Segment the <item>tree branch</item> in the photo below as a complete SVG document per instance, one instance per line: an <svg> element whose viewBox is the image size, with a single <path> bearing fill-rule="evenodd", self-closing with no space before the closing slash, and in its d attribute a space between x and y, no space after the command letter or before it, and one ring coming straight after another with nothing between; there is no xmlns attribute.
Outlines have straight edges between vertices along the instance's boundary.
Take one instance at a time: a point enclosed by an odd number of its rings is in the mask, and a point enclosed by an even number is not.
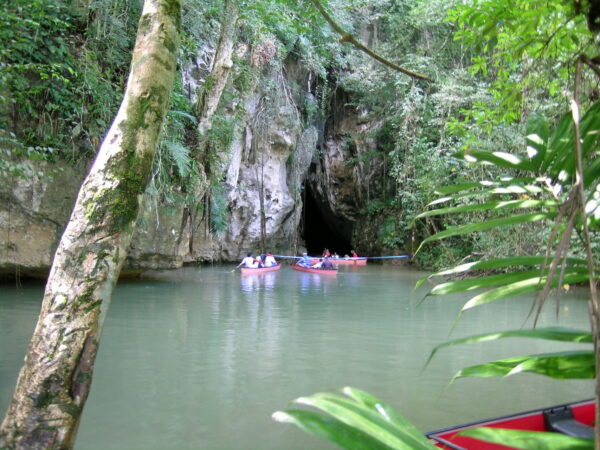
<svg viewBox="0 0 600 450"><path fill-rule="evenodd" d="M596 74L599 79L600 77L600 67L593 61L597 58L591 59L586 55L582 55L581 58L582 62L589 66L595 73Z"/></svg>
<svg viewBox="0 0 600 450"><path fill-rule="evenodd" d="M376 53L356 39L352 34L348 33L339 25L335 21L325 10L318 0L311 0L312 3L329 24L342 37L338 40L343 43L346 42L351 43L353 46L362 51L374 59L395 70L415 78L428 81L434 81L433 79L426 75L411 71L395 64L382 56Z"/></svg>

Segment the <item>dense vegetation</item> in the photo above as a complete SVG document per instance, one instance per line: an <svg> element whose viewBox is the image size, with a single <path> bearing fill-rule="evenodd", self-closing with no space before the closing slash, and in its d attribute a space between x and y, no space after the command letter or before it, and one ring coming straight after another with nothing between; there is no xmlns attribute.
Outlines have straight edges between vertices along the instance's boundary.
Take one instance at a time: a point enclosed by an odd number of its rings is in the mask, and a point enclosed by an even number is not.
<svg viewBox="0 0 600 450"><path fill-rule="evenodd" d="M375 0L366 2L332 1L325 5L341 26L390 60L431 77L433 82L417 80L395 72L359 52L338 42L339 37L309 2L241 2L237 41L249 45L258 56L278 62L294 57L314 73L316 101L300 105L305 125L327 118L335 94L343 92L349 103L366 113L365 120L380 124L372 129L374 146L348 159L347 164L360 166L377 163L383 168L364 190L368 193L361 214L378 226L376 247L381 251L415 250L424 237L458 223L454 217L416 217L434 197L436 185L480 179L482 169L473 172L471 164L455 157L456 152L469 149L516 152L523 147L526 120L534 111L556 122L569 103L565 94L574 74L569 56L591 42L585 20L572 21L569 27L562 27L576 6L570 2L554 2L550 5L485 2L477 11L452 1ZM141 1L98 0L90 2L40 1L7 3L1 12L0 125L3 152L0 173L18 175L28 174L22 158L72 161L89 160L95 153L121 98ZM212 127L201 139L198 135L193 92L185 92L182 78L189 75L189 61L202 56L218 39L223 9L222 1L184 2L184 32L178 81L148 193L153 204L183 204L193 213L205 214L213 230L224 230L227 208L220 185L231 142L240 131L236 124L245 111L221 107L212 121ZM524 224L518 233L492 233L456 236L421 251L416 260L423 267L439 268L475 256L508 254L516 247L522 255L538 248L540 229L538 224ZM261 69L245 58L234 58L233 74L221 102L225 106L266 80ZM539 7L545 10L540 21L514 29L520 14L540 15ZM584 104L596 97L593 75L585 74ZM514 28L484 28L487 16ZM478 221L494 216L494 212L469 212ZM360 136L348 136L349 145ZM580 41L572 36L587 36Z"/></svg>

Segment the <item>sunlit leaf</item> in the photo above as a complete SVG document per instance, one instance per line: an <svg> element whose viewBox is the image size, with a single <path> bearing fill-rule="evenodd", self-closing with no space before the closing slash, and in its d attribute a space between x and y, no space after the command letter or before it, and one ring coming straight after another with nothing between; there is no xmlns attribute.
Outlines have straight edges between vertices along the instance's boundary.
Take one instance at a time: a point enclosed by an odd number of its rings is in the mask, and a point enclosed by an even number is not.
<svg viewBox="0 0 600 450"><path fill-rule="evenodd" d="M533 279L539 280L541 275L540 269L532 269L532 270L503 273L447 282L436 285L426 296L437 295L442 295L459 292L463 292L477 289L508 285L521 281ZM567 267L564 272L571 278L579 279L580 276L587 276L587 267ZM544 280L545 275L548 271L544 270Z"/></svg>
<svg viewBox="0 0 600 450"><path fill-rule="evenodd" d="M340 396L326 393L318 393L308 397L297 399L298 403L320 409L345 423L356 427L363 432L375 436L385 444L393 447L397 447L405 444L398 436L403 434L412 441L411 445L418 443L422 439L416 439L395 424L385 419L376 411L372 410Z"/></svg>
<svg viewBox="0 0 600 450"><path fill-rule="evenodd" d="M484 222L473 223L465 225L453 227L429 237L423 240L416 253L418 252L423 245L429 242L455 236L507 226L525 223L529 223L551 218L555 217L556 213L521 214L502 218L488 220Z"/></svg>
<svg viewBox="0 0 600 450"><path fill-rule="evenodd" d="M542 115L537 113L533 113L528 117L527 124L527 134L526 138L527 144L527 151L535 168L538 169L545 156L548 142L549 132L548 123Z"/></svg>
<svg viewBox="0 0 600 450"><path fill-rule="evenodd" d="M350 426L330 416L316 412L296 409L295 410L276 411L272 416L275 421L282 423L292 424L297 426L303 430L322 438L327 439L339 445L344 448L352 450L365 450L379 448L392 448L383 445L380 441L360 431L355 427Z"/></svg>
<svg viewBox="0 0 600 450"><path fill-rule="evenodd" d="M502 299L538 290L542 284L546 282L546 277L532 277L532 278L516 282L503 286L489 290L470 299L463 307L461 313L468 309ZM562 279L562 283L573 284L588 281L589 275L586 270L581 268L577 270L571 267L572 272L567 271ZM551 287L558 287L559 279L556 277L552 280Z"/></svg>
<svg viewBox="0 0 600 450"><path fill-rule="evenodd" d="M453 381L459 378L470 377L483 377L508 376L523 372L533 373L557 379L591 379L595 377L595 357L593 349L588 351L571 351L514 357L463 368L453 377Z"/></svg>
<svg viewBox="0 0 600 450"><path fill-rule="evenodd" d="M544 264L546 261L546 257L542 256L513 256L515 257L501 258L490 260L473 262L459 265L453 268L440 271L430 275L430 278L438 276L446 276L465 272L469 271L516 267L523 266L534 266ZM585 259L577 258L567 258L566 263L571 266L578 266L587 267L587 262Z"/></svg>
<svg viewBox="0 0 600 450"><path fill-rule="evenodd" d="M338 434L348 427L356 430L362 446L349 448L383 448L406 449L430 449L435 448L424 435L399 414L387 405L363 391L346 387L343 391L348 397L339 394L319 393L296 399L295 403L314 408L320 412L306 415L300 410L288 410L281 412L277 412L272 416L275 420L288 423L292 423L312 433L339 442L346 439ZM332 422L316 419L320 415L336 420Z"/></svg>
<svg viewBox="0 0 600 450"><path fill-rule="evenodd" d="M516 257L502 258L484 261L478 261L462 264L452 268L443 270L432 274L427 277L421 279L416 283L415 290L419 287L426 281L435 277L455 275L472 271L505 268L514 268L524 266L541 266L547 259L543 256L514 256ZM587 268L587 263L585 260L576 258L567 258L567 263L573 266L580 265Z"/></svg>
<svg viewBox="0 0 600 450"><path fill-rule="evenodd" d="M451 194L465 190L468 190L478 188L486 188L510 185L525 185L539 180L535 177L528 177L522 178L506 177L505 179L495 180L488 180L443 186L437 187L435 192L439 194L446 195Z"/></svg>
<svg viewBox="0 0 600 450"><path fill-rule="evenodd" d="M499 201L476 204L463 205L454 207L443 208L429 211L420 214L416 216L416 219L443 214L452 214L469 212L495 210L505 210L548 207L553 207L558 205L557 201L549 200L545 201L539 200L513 200L509 201Z"/></svg>
<svg viewBox="0 0 600 450"><path fill-rule="evenodd" d="M567 113L562 118L550 138L546 156L540 168L544 172L555 179L563 168L565 155L570 154L573 147L573 124L571 114Z"/></svg>
<svg viewBox="0 0 600 450"><path fill-rule="evenodd" d="M445 342L435 347L432 351L426 363L427 366L436 353L443 348L451 346L492 341L507 338L528 338L550 340L554 341L589 344L593 342L592 334L588 331L575 330L557 327L550 327L548 328L541 328L526 330L513 330L488 333L466 337Z"/></svg>
<svg viewBox="0 0 600 450"><path fill-rule="evenodd" d="M570 176L574 176L576 162L575 159L575 152L568 150L574 148L574 132L571 113L567 113L560 122L553 136L549 150L552 150L550 163L547 170L551 175L556 177L560 172L564 172ZM584 114L580 121L580 131L582 150L582 156L585 158L589 157L592 152L596 150L596 144L599 138L600 124L600 103L597 102Z"/></svg>
<svg viewBox="0 0 600 450"><path fill-rule="evenodd" d="M498 167L511 168L509 169L521 170L534 171L535 167L529 160L520 158L512 154L504 152L496 152L476 151L471 150L467 151L459 152L455 156L465 158L468 156L471 160L474 159L480 162L490 163Z"/></svg>
<svg viewBox="0 0 600 450"><path fill-rule="evenodd" d="M468 291L476 289L486 288L509 284L524 280L528 280L534 277L539 277L540 273L539 269L524 271L498 274L447 282L436 285L427 295L430 296L436 296Z"/></svg>
<svg viewBox="0 0 600 450"><path fill-rule="evenodd" d="M393 422L401 426L411 428L414 433L422 434L414 426L397 412L390 406L366 392L352 387L345 387L342 392L359 404L369 409L375 410L379 414L385 419Z"/></svg>

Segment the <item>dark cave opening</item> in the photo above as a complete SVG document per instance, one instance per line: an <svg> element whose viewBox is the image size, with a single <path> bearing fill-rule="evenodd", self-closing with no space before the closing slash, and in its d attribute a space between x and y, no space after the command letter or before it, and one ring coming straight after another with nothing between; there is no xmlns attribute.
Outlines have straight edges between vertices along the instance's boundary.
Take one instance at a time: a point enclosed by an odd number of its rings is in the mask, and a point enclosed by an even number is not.
<svg viewBox="0 0 600 450"><path fill-rule="evenodd" d="M320 205L308 183L305 183L304 190L303 217L301 227L301 236L305 243L309 255L321 255L325 247L332 253L336 252L341 256L348 254L352 248L350 240L351 232L348 233L349 226L338 225L340 220L332 216L327 218L325 216L328 212L329 208L324 205Z"/></svg>

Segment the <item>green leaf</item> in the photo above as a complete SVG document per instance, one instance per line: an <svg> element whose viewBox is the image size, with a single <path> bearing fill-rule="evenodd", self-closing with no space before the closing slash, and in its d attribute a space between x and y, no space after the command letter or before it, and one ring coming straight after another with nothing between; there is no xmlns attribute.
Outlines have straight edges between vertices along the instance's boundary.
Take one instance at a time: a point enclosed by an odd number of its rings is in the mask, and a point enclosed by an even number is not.
<svg viewBox="0 0 600 450"><path fill-rule="evenodd" d="M550 340L563 342L582 343L593 343L592 334L588 331L575 330L557 327L549 327L527 330L513 330L482 334L466 337L445 342L435 347L430 354L425 366L427 366L439 350L450 346L484 342L507 338L528 338Z"/></svg>
<svg viewBox="0 0 600 450"><path fill-rule="evenodd" d="M453 236L461 235L479 231L483 231L500 227L524 223L530 223L555 217L556 213L535 213L533 214L527 214L513 215L508 217L489 220L484 222L476 223L453 227L424 239L415 253L417 253L423 245L429 242L442 239Z"/></svg>
<svg viewBox="0 0 600 450"><path fill-rule="evenodd" d="M452 214L479 211L496 210L509 210L523 208L523 209L528 208L553 207L558 205L557 201L547 200L549 201L535 200L512 200L510 201L499 201L476 204L463 205L454 207L443 208L429 211L420 214L415 217L416 219L438 215L445 214Z"/></svg>
<svg viewBox="0 0 600 450"><path fill-rule="evenodd" d="M570 176L574 176L576 162L574 149L574 132L572 114L568 112L561 120L552 138L549 148L551 151L547 166L548 173L553 177L558 177L559 173L564 172ZM595 151L600 131L600 102L596 102L583 116L580 121L580 133L582 148L582 152L584 159L588 158L593 151Z"/></svg>
<svg viewBox="0 0 600 450"><path fill-rule="evenodd" d="M593 349L588 351L571 351L514 357L468 367L461 370L454 376L452 382L458 378L471 377L483 377L508 376L523 372L533 373L550 377L556 379L591 379L595 377L595 357Z"/></svg>
<svg viewBox="0 0 600 450"><path fill-rule="evenodd" d="M585 187L588 188L592 186L600 177L600 158L596 158L587 165L584 169L584 177Z"/></svg>
<svg viewBox="0 0 600 450"><path fill-rule="evenodd" d="M539 279L540 273L540 269L535 269L531 270L518 272L497 274L448 282L436 285L426 296L435 296L486 288L502 285L506 285L514 283L518 281L528 280L534 278Z"/></svg>
<svg viewBox="0 0 600 450"><path fill-rule="evenodd" d="M404 431L408 432L417 436L423 435L416 427L397 412L393 408L382 401L364 391L350 387L345 387L342 392L364 407L375 410L385 419L394 423L398 426L402 427Z"/></svg>
<svg viewBox="0 0 600 450"><path fill-rule="evenodd" d="M470 299L462 308L461 313L468 309L502 299L538 290L546 281L546 277L536 277L516 282L487 291ZM590 278L586 270L582 268L578 270L572 269L572 273L565 273L561 283L575 284L586 281ZM556 277L552 280L551 287L557 287L559 279Z"/></svg>
<svg viewBox="0 0 600 450"><path fill-rule="evenodd" d="M297 426L303 430L322 438L329 440L337 444L346 449L353 450L388 449L392 447L386 446L376 439L334 418L314 411L296 410L276 411L271 417L278 422L292 424Z"/></svg>
<svg viewBox="0 0 600 450"><path fill-rule="evenodd" d="M476 161L493 164L495 166L518 170L534 171L536 168L530 161L509 153L503 152L492 152L469 150L458 152L455 156L466 160L472 162Z"/></svg>
<svg viewBox="0 0 600 450"><path fill-rule="evenodd" d="M426 440L422 435L418 437L414 436L383 417L378 412L371 410L339 396L326 393L318 393L306 398L298 399L299 403L320 409L337 418L345 423L356 427L361 431L370 435L375 436L385 444L395 448L419 448L419 444L423 444Z"/></svg>
<svg viewBox="0 0 600 450"><path fill-rule="evenodd" d="M471 271L504 268L512 268L522 266L535 266L544 264L547 258L543 256L515 256L517 257L502 258L484 261L479 261L462 264L450 269L446 269L432 274L417 281L415 290L419 287L426 281L435 277L454 275ZM566 262L570 265L579 265L587 267L587 261L582 259L572 258L568 258Z"/></svg>
<svg viewBox="0 0 600 450"><path fill-rule="evenodd" d="M515 184L503 186L477 191L468 191L456 193L450 197L444 197L431 202L426 206L433 206L440 203L444 203L449 201L462 199L470 197L494 195L532 195L546 193L550 193L549 187L543 187L535 185Z"/></svg>
<svg viewBox="0 0 600 450"><path fill-rule="evenodd" d="M559 173L563 166L564 156L570 153L573 146L573 124L571 114L569 112L563 116L549 140L547 154L540 168L540 170L553 178L557 178Z"/></svg>
<svg viewBox="0 0 600 450"><path fill-rule="evenodd" d="M168 116L173 117L173 116L177 117L181 117L189 120L192 124L197 124L197 118L194 116L184 111L176 110L172 110L168 111Z"/></svg>
<svg viewBox="0 0 600 450"><path fill-rule="evenodd" d="M337 434L345 427L349 427L377 442L378 446L356 448L430 449L434 448L425 436L393 409L366 393L352 388L347 387L342 391L350 397L345 397L339 394L317 393L307 397L298 398L293 402L320 410L319 415L335 418L334 423L327 420L316 420L314 414L306 416L293 410L274 413L275 420L293 423L309 431L324 437L342 440Z"/></svg>
<svg viewBox="0 0 600 450"><path fill-rule="evenodd" d="M527 152L535 168L538 169L545 157L548 143L549 131L548 123L542 115L537 113L533 113L528 117L527 124L527 129L526 134Z"/></svg>
<svg viewBox="0 0 600 450"><path fill-rule="evenodd" d="M440 271L429 276L430 279L437 276L446 276L476 270L483 270L523 266L532 266L541 265L548 261L545 256L513 256L515 257L502 258L484 261L480 261L462 264L450 269ZM578 266L587 267L587 262L585 259L577 258L567 258L566 263L571 266Z"/></svg>
<svg viewBox="0 0 600 450"><path fill-rule="evenodd" d="M189 173L191 166L192 160L190 156L190 150L179 142L173 141L165 141L163 144L171 158L173 162L177 168L180 177L185 177Z"/></svg>
<svg viewBox="0 0 600 450"><path fill-rule="evenodd" d="M459 292L463 292L471 290L511 284L521 281L533 279L540 280L541 269L532 269L532 270L503 273L460 280L446 282L435 286L426 296L442 295ZM567 267L564 272L569 278L574 277L578 280L580 276L587 276L587 267ZM544 280L548 271L544 270Z"/></svg>
<svg viewBox="0 0 600 450"><path fill-rule="evenodd" d="M594 448L594 444L593 440L589 440L577 438L554 432L541 432L506 429L491 427L478 427L464 430L457 434L464 436L509 447L527 450L590 450Z"/></svg>
<svg viewBox="0 0 600 450"><path fill-rule="evenodd" d="M443 186L437 187L435 192L438 194L447 195L461 191L484 187L487 188L494 186L499 186L518 185L536 182L540 179L531 177L519 178L507 177L500 180L492 181L488 180Z"/></svg>
<svg viewBox="0 0 600 450"><path fill-rule="evenodd" d="M600 102L596 102L591 108L586 111L580 122L580 132L583 139L582 145L583 154L584 158L596 149L597 142L600 137Z"/></svg>

